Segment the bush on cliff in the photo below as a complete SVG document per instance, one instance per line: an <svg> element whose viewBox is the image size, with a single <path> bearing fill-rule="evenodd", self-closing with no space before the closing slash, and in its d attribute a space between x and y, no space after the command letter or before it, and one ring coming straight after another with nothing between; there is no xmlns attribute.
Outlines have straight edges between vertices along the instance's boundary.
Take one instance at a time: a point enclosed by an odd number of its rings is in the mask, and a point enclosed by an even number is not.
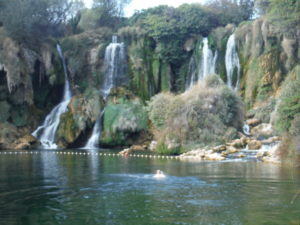
<svg viewBox="0 0 300 225"><path fill-rule="evenodd" d="M224 143L237 135L237 130L241 130L243 123L243 105L241 100L234 91L229 88L222 82L218 76L209 76L206 80L201 83L194 86L191 90L180 95L174 96L168 93L162 93L152 98L148 105L149 117L156 130L154 131L156 138L159 142L159 146L165 146L165 150L171 152L170 149L174 149L177 154L179 148L188 148L198 146L214 145ZM160 153L164 152L161 147Z"/></svg>
<svg viewBox="0 0 300 225"><path fill-rule="evenodd" d="M282 132L288 132L292 133L299 128L294 127L299 124L298 119L300 111L300 88L299 90L300 82L300 66L296 66L294 70L290 72L285 81L283 85L282 93L277 105L276 117L275 121L275 125L278 131Z"/></svg>

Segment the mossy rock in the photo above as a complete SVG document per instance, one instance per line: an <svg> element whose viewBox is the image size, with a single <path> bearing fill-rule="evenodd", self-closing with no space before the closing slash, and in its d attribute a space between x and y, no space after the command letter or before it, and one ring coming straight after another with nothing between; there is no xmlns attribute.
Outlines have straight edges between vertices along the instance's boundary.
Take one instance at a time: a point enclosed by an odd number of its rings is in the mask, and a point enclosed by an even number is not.
<svg viewBox="0 0 300 225"><path fill-rule="evenodd" d="M87 91L83 94L78 95L73 97L71 101L68 106L68 112L61 115L60 122L56 136L58 144L62 147L72 146L74 143L83 144L85 143L80 143L81 138L85 137L86 139L94 124L100 114L103 107L103 103L101 100L99 92L95 89L87 89Z"/></svg>
<svg viewBox="0 0 300 225"><path fill-rule="evenodd" d="M112 93L105 108L103 118L103 129L101 139L101 145L110 147L131 145L132 144L139 139L142 134L148 130L148 119L147 114L141 101L139 98L135 97L129 92L123 89L119 89ZM124 95L115 95L122 93L122 91Z"/></svg>
<svg viewBox="0 0 300 225"><path fill-rule="evenodd" d="M12 108L11 113L11 118L14 125L18 127L22 127L28 125L29 119L28 121L29 113L29 109L27 105L22 105L20 106L16 106Z"/></svg>
<svg viewBox="0 0 300 225"><path fill-rule="evenodd" d="M5 122L9 119L10 115L10 110L11 106L5 101L1 101L0 104L0 110L1 108L0 115L0 122Z"/></svg>

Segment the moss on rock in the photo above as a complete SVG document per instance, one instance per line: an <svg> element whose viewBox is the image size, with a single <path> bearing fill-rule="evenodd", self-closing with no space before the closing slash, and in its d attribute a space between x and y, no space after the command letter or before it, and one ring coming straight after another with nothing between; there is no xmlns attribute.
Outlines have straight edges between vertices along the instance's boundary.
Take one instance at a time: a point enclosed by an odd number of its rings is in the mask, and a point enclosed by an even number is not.
<svg viewBox="0 0 300 225"><path fill-rule="evenodd" d="M101 137L101 142L102 146L108 146L110 147L131 145L139 139L148 129L148 119L147 114L141 101L139 98L135 97L127 90L119 88L114 90L109 98L106 106L104 110L103 121L103 129Z"/></svg>
<svg viewBox="0 0 300 225"><path fill-rule="evenodd" d="M95 122L100 114L102 106L101 98L98 91L95 89L88 89L85 93L73 97L71 101L68 106L69 111L61 115L61 119L56 136L58 144L63 147L71 146L75 143L83 145L81 142L81 138L85 137L86 139Z"/></svg>

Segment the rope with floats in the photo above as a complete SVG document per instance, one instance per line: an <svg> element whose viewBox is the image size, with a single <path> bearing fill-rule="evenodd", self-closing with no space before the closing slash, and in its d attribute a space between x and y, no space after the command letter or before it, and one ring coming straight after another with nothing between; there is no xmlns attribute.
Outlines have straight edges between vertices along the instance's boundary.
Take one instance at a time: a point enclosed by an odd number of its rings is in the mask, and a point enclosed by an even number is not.
<svg viewBox="0 0 300 225"><path fill-rule="evenodd" d="M31 155L46 154L65 155L85 156L91 156L110 157L135 158L142 158L161 159L178 159L181 157L177 156L165 156L157 155L137 154L129 154L125 156L121 154L117 153L106 153L98 152L100 153L92 152L80 152L60 151L4 151L0 152L0 156L7 155Z"/></svg>

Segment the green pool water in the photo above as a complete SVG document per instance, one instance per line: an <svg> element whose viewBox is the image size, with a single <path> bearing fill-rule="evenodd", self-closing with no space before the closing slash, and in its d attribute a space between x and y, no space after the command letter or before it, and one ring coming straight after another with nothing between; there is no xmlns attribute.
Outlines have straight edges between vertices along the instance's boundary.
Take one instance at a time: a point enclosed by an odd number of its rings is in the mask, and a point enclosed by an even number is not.
<svg viewBox="0 0 300 225"><path fill-rule="evenodd" d="M300 224L300 171L296 169L286 168L275 165L252 161L202 162L185 162L177 160L140 158L128 158L91 155L59 155L52 151L44 151L37 154L0 154L0 224L7 225L21 224L32 225L52 225L56 224L69 225L83 225L106 224L110 225L173 224ZM158 180L153 175L157 169L163 170L167 177Z"/></svg>

